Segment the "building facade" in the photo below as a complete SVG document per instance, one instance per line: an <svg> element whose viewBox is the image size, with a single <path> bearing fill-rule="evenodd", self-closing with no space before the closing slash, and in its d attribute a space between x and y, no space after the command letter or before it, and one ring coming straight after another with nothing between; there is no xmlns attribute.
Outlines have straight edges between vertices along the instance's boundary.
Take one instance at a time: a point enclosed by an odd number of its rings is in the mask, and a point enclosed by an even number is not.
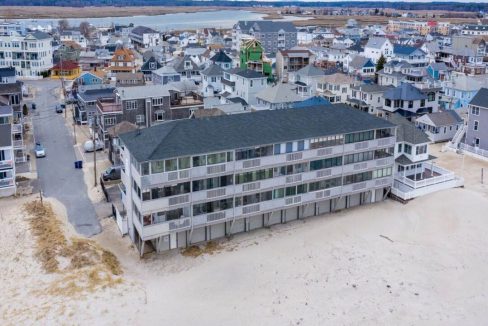
<svg viewBox="0 0 488 326"><path fill-rule="evenodd" d="M15 33L8 35L0 35L0 67L15 67L18 78L31 79L38 79L42 78L41 74L47 71L53 67L53 56L52 37L44 32L28 32L25 36Z"/></svg>
<svg viewBox="0 0 488 326"><path fill-rule="evenodd" d="M115 212L121 230L126 230L142 255L145 245L150 245L157 251L163 251L271 225L383 200L393 183L392 171L394 162L395 126L387 121L344 106L330 108L318 106L305 109L268 110L247 114L222 116L204 119L180 120L121 135L122 184L122 207Z"/></svg>

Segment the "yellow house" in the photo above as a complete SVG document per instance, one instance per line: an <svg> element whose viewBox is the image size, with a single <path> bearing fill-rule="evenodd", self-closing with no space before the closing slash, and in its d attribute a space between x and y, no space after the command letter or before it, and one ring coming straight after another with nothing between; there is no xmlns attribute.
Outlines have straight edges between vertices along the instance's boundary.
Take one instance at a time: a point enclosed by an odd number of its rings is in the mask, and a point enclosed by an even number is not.
<svg viewBox="0 0 488 326"><path fill-rule="evenodd" d="M71 80L75 79L80 76L81 72L81 69L79 65L74 61L66 60L68 61L64 61L60 62L52 68L51 73L51 78L58 79L62 78L66 79Z"/></svg>

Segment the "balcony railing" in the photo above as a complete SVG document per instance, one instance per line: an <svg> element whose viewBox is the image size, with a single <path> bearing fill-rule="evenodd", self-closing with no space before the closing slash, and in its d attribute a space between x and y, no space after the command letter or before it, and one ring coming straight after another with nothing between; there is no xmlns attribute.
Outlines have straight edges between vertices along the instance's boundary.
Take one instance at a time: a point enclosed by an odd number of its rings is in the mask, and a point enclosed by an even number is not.
<svg viewBox="0 0 488 326"><path fill-rule="evenodd" d="M13 142L12 140L13 148L16 149L23 149L24 147L24 145L23 140L14 140Z"/></svg>
<svg viewBox="0 0 488 326"><path fill-rule="evenodd" d="M5 179L0 179L0 188L2 188L11 187L15 185L14 179L12 178L3 178Z"/></svg>
<svg viewBox="0 0 488 326"><path fill-rule="evenodd" d="M3 160L5 161L0 161L0 170L5 169L13 168L14 164L12 160Z"/></svg>
<svg viewBox="0 0 488 326"><path fill-rule="evenodd" d="M12 132L13 134L18 133L22 133L22 125L20 124L12 124Z"/></svg>
<svg viewBox="0 0 488 326"><path fill-rule="evenodd" d="M414 189L422 188L453 180L455 179L454 173L445 169L439 167L432 164L423 164L422 172L424 168L428 168L431 172L432 176L428 176L429 172L423 172L427 174L422 180L413 180L404 175L400 173L395 175L395 180L400 182Z"/></svg>

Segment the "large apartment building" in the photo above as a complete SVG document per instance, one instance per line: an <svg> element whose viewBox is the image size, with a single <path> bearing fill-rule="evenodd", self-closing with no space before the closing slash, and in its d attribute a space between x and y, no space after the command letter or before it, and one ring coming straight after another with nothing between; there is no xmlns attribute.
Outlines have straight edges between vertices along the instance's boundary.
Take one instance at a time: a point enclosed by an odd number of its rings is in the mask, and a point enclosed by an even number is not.
<svg viewBox="0 0 488 326"><path fill-rule="evenodd" d="M239 50L243 39L251 38L257 39L262 45L266 53L275 53L279 50L283 50L290 49L298 45L297 40L297 28L290 22L280 22L268 21L262 20L264 21L239 21L233 26L232 37L233 40L232 49Z"/></svg>
<svg viewBox="0 0 488 326"><path fill-rule="evenodd" d="M421 35L426 35L433 32L438 33L444 35L449 35L451 27L450 22L428 21L411 21L389 20L387 27L387 32L396 32L404 30L415 30Z"/></svg>
<svg viewBox="0 0 488 326"><path fill-rule="evenodd" d="M33 32L28 32L25 36L14 32L8 35L0 35L0 67L12 67L16 68L17 76L21 78L30 79L37 79L42 78L41 73L45 72L53 67L53 56L52 37L48 34L37 31Z"/></svg>
<svg viewBox="0 0 488 326"><path fill-rule="evenodd" d="M266 110L245 114L220 116L211 118L177 120L120 135L122 170L121 203L116 210L117 222L122 233L128 233L142 255L147 244L159 251L185 247L191 244L220 238L224 236L383 200L393 183L394 150L396 126L390 122L342 105L309 107L305 109Z"/></svg>

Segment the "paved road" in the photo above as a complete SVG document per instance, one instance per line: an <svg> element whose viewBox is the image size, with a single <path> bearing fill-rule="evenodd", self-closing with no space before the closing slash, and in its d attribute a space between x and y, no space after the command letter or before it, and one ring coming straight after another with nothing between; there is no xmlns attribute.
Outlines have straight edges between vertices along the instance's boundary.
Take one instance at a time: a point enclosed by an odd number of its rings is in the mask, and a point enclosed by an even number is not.
<svg viewBox="0 0 488 326"><path fill-rule="evenodd" d="M66 206L69 222L74 226L77 232L86 236L92 236L102 231L93 205L88 197L82 171L74 168L75 155L72 135L66 126L64 120L64 114L56 114L53 107L59 102L53 91L61 85L59 81L42 80L44 81L28 81L26 84L37 87L37 93L34 101L37 106L37 112L33 115L34 133L35 141L40 142L46 149L46 157L37 160L37 169L43 194L47 197L54 197Z"/></svg>

